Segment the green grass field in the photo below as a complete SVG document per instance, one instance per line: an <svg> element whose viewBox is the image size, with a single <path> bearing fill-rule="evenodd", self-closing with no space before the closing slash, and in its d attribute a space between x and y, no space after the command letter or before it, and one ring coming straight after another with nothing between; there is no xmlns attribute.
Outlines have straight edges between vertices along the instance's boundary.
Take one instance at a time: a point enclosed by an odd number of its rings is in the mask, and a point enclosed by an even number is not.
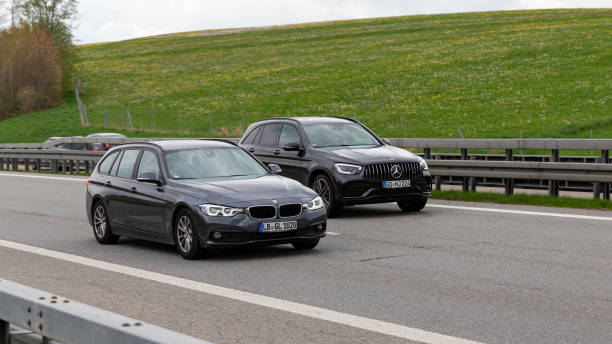
<svg viewBox="0 0 612 344"><path fill-rule="evenodd" d="M0 123L0 142L41 141L52 135L81 135L97 131L126 131L125 109L129 107L135 130L129 136L198 136L239 134L242 113L247 124L257 119L273 116L349 116L359 119L384 137L403 137L405 120L409 137L455 137L459 126L465 138L488 137L498 138L517 137L522 129L524 137L589 137L591 129L595 138L612 137L612 10L541 10L401 17L311 24L217 35L201 32L144 38L120 42L80 46L77 69L81 77L82 93L92 125L81 128L73 95L68 95L58 108L21 116ZM105 108L108 114L108 129L103 129Z"/></svg>

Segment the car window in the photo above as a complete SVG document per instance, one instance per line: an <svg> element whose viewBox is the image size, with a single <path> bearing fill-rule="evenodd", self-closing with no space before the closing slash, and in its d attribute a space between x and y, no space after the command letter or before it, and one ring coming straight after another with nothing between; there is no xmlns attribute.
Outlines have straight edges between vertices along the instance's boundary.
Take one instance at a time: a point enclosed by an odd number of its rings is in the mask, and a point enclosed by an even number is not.
<svg viewBox="0 0 612 344"><path fill-rule="evenodd" d="M119 152L117 151L108 155L100 164L98 169L99 173L104 174L109 174L111 168Z"/></svg>
<svg viewBox="0 0 612 344"><path fill-rule="evenodd" d="M279 146L283 146L290 143L297 143L301 145L301 139L297 129L292 125L285 124L282 128L279 140Z"/></svg>
<svg viewBox="0 0 612 344"><path fill-rule="evenodd" d="M166 162L171 178L176 179L222 178L266 175L267 171L260 163L241 148L220 148L212 147L210 148L203 148L174 151L166 153Z"/></svg>
<svg viewBox="0 0 612 344"><path fill-rule="evenodd" d="M316 148L330 147L347 146L379 145L380 144L377 139L361 126L355 123L323 123L321 124L311 124L304 126L304 130L311 145Z"/></svg>
<svg viewBox="0 0 612 344"><path fill-rule="evenodd" d="M117 174L118 167L121 160L122 159L123 151L121 151L121 152L115 161L115 163L114 163L110 173L111 176L116 176Z"/></svg>
<svg viewBox="0 0 612 344"><path fill-rule="evenodd" d="M133 173L135 164L139 154L141 150L130 149L132 150L125 150L118 167L117 174L118 177L127 178L131 178Z"/></svg>
<svg viewBox="0 0 612 344"><path fill-rule="evenodd" d="M281 129L281 125L279 124L269 124L271 125L266 125L263 130L263 133L260 141L260 145L267 146L277 146L280 133Z"/></svg>
<svg viewBox="0 0 612 344"><path fill-rule="evenodd" d="M142 155L138 169L137 178L141 178L160 179L160 171L159 167L158 160L154 152L145 150Z"/></svg>
<svg viewBox="0 0 612 344"><path fill-rule="evenodd" d="M249 134L245 139L243 142L243 144L253 144L256 137L258 137L258 133L261 131L261 127L257 127L249 133ZM259 143L258 141L257 143Z"/></svg>

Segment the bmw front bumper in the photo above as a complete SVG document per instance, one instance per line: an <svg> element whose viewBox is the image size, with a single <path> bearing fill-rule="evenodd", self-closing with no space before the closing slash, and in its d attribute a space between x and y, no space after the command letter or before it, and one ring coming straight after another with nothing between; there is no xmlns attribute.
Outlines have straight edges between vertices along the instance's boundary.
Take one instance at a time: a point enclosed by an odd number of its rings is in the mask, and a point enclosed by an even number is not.
<svg viewBox="0 0 612 344"><path fill-rule="evenodd" d="M302 240L325 238L327 217L325 208L312 211L304 209L300 215L294 217L266 219L255 219L244 213L238 214L232 217L214 217L205 215L199 207L192 207L192 213L196 214L197 230L199 235L201 247L208 248L214 248L256 245L270 245L285 244ZM279 222L282 221L297 221L297 230L293 230L281 232L260 232L260 223L267 222ZM219 233L217 238L214 233Z"/></svg>

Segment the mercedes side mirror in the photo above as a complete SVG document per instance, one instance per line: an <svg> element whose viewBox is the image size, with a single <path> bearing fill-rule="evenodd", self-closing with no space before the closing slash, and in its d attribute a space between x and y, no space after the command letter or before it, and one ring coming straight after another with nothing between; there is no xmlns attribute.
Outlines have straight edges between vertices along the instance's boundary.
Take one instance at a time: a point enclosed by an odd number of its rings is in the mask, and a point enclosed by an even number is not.
<svg viewBox="0 0 612 344"><path fill-rule="evenodd" d="M302 148L298 142L290 142L281 147L286 151L297 151L302 149L300 148Z"/></svg>
<svg viewBox="0 0 612 344"><path fill-rule="evenodd" d="M269 170L270 168L271 173L276 174L278 174L283 171L282 170L279 165L275 164L268 164Z"/></svg>

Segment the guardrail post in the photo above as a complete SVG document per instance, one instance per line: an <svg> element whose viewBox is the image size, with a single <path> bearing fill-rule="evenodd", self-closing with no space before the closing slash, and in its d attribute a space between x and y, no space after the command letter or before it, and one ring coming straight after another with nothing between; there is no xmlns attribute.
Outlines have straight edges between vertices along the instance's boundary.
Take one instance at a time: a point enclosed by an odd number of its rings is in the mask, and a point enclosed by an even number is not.
<svg viewBox="0 0 612 344"><path fill-rule="evenodd" d="M431 148L424 148L424 159L431 159Z"/></svg>
<svg viewBox="0 0 612 344"><path fill-rule="evenodd" d="M74 162L73 160L69 160L69 174L74 174Z"/></svg>
<svg viewBox="0 0 612 344"><path fill-rule="evenodd" d="M474 192L476 191L477 183L477 178L475 177L470 177L469 179L469 183L470 191ZM477 160L477 156L472 155L470 158L470 160Z"/></svg>
<svg viewBox="0 0 612 344"><path fill-rule="evenodd" d="M14 158L12 160L12 169L15 171L19 170L18 169L18 159Z"/></svg>
<svg viewBox="0 0 612 344"><path fill-rule="evenodd" d="M554 197L558 197L559 195L559 185L558 181L549 180L549 195ZM552 153L550 160L551 164L553 162L559 162L559 151L558 149L554 149L553 148Z"/></svg>
<svg viewBox="0 0 612 344"><path fill-rule="evenodd" d="M504 180L505 186L505 196L509 196L513 194L514 186L514 179L508 179L508 178ZM506 153L505 160L508 161L513 161L513 150L511 149L506 149Z"/></svg>
<svg viewBox="0 0 612 344"><path fill-rule="evenodd" d="M38 172L42 172L42 166L41 161L42 163L41 159L37 159L36 162L37 170Z"/></svg>
<svg viewBox="0 0 612 344"><path fill-rule="evenodd" d="M10 334L9 330L10 330L8 322L1 319L0 320L0 344L9 344L9 334Z"/></svg>
<svg viewBox="0 0 612 344"><path fill-rule="evenodd" d="M436 191L440 191L441 189L441 177L439 176L435 176L434 179L435 185L435 189ZM434 156L434 159L440 159L440 157L441 156L438 155Z"/></svg>
<svg viewBox="0 0 612 344"><path fill-rule="evenodd" d="M25 171L29 171L30 169L30 163L28 158L24 158L24 165Z"/></svg>
<svg viewBox="0 0 612 344"><path fill-rule="evenodd" d="M610 200L610 183L603 183L603 191L602 189L603 195L603 199L608 200ZM602 150L602 163L609 163L609 151L607 150Z"/></svg>
<svg viewBox="0 0 612 344"><path fill-rule="evenodd" d="M53 173L57 173L58 171L58 160L56 159L50 159L50 163L49 161L50 167L50 172Z"/></svg>
<svg viewBox="0 0 612 344"><path fill-rule="evenodd" d="M469 190L469 177L463 177L462 180L462 188L464 192L470 191ZM462 148L461 151L461 160L468 160L468 149L464 148Z"/></svg>

